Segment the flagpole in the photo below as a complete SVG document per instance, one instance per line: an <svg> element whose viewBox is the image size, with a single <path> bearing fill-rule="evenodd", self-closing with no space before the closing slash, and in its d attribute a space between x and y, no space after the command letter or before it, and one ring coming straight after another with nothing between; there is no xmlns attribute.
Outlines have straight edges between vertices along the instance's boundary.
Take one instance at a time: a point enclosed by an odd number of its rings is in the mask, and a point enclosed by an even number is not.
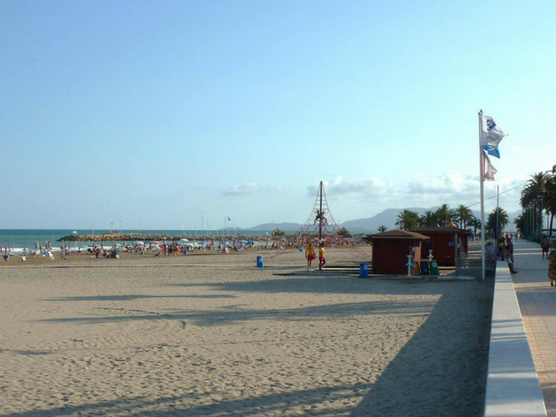
<svg viewBox="0 0 556 417"><path fill-rule="evenodd" d="M482 260L481 273L482 281L485 281L486 258L485 249L485 236L484 213L484 157L483 148L482 125L483 112L481 109L478 115L479 115L479 146L480 168L480 188L481 228L481 255Z"/></svg>
<svg viewBox="0 0 556 417"><path fill-rule="evenodd" d="M497 198L496 207L495 218L496 222L495 229L495 234L494 239L497 243L500 235L499 228L499 185L497 185Z"/></svg>

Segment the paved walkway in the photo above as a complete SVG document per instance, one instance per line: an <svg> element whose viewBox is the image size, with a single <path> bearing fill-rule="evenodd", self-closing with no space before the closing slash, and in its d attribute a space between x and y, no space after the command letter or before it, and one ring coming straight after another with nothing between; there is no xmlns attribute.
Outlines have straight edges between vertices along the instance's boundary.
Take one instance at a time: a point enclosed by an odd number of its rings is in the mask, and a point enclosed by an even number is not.
<svg viewBox="0 0 556 417"><path fill-rule="evenodd" d="M514 257L517 273L512 276L519 303L524 324L544 398L548 416L556 417L556 287L551 287L547 275L548 261L541 258L541 252L540 245L522 240L518 240L514 245Z"/></svg>

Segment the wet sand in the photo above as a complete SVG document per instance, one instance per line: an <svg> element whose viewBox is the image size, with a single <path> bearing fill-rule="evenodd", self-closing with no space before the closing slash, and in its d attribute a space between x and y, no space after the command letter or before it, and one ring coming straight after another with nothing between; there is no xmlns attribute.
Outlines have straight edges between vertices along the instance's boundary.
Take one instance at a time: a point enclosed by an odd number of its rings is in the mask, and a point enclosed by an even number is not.
<svg viewBox="0 0 556 417"><path fill-rule="evenodd" d="M481 416L483 410L492 285L473 281L444 281L395 278L361 278L341 270L305 271L303 254L296 252L273 253L251 252L238 254L165 257L125 256L121 259L92 259L86 255L72 257L66 261L6 262L0 268L0 416L263 416L302 415L335 416ZM358 252L327 250L328 265L354 264L361 259ZM264 255L265 269L256 268L256 255Z"/></svg>

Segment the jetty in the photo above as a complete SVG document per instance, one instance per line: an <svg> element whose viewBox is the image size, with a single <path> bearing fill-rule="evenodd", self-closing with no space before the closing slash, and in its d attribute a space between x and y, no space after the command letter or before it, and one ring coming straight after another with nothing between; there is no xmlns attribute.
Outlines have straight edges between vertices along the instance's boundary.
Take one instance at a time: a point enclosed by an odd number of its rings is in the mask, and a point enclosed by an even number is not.
<svg viewBox="0 0 556 417"><path fill-rule="evenodd" d="M100 234L94 234L80 235L74 234L63 237L57 240L60 242L64 241L68 242L77 241L92 241L92 242L107 241L178 241L182 239L195 240L208 240L223 239L227 240L234 239L243 239L247 240L262 239L262 236L230 235L226 236L220 235L197 236L162 234L142 233L104 233ZM264 239L269 239L269 236L264 236Z"/></svg>

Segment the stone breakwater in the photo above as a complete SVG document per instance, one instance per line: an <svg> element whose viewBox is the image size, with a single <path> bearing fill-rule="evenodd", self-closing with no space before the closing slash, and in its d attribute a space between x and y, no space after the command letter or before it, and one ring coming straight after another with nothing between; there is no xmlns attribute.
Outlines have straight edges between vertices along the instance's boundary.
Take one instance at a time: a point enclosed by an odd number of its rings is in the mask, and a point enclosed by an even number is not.
<svg viewBox="0 0 556 417"><path fill-rule="evenodd" d="M123 233L104 233L106 234L71 235L60 238L58 241L136 241L179 241L180 239L197 240L213 240L217 239L236 240L240 239L251 240L260 238L256 236L245 236L241 235L229 236L214 235L206 236L192 236L178 235L160 234L138 233L133 233L129 234Z"/></svg>

